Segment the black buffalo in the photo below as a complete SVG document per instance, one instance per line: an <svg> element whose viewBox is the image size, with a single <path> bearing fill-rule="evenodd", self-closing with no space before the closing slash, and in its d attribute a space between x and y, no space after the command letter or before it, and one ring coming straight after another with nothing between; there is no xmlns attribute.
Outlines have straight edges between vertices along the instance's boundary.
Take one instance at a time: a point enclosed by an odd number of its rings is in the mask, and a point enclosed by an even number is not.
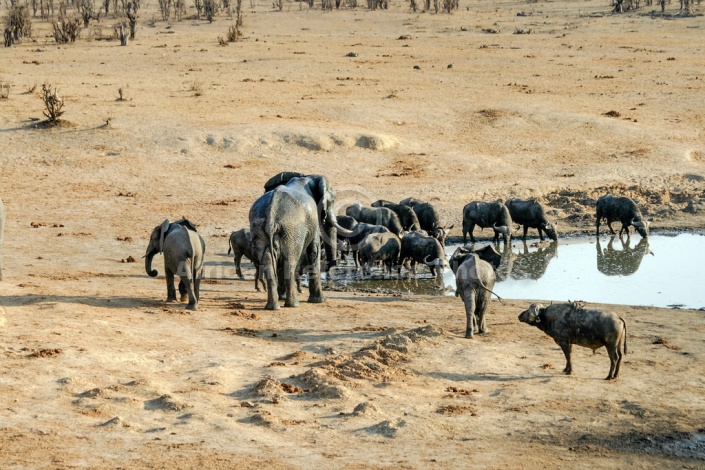
<svg viewBox="0 0 705 470"><path fill-rule="evenodd" d="M400 237L403 229L399 218L395 212L388 208L384 207L364 207L357 203L346 208L346 215L352 217L359 222L376 225L381 225L386 227L391 232Z"/></svg>
<svg viewBox="0 0 705 470"><path fill-rule="evenodd" d="M433 275L440 279L445 268L449 267L443 247L436 238L422 234L418 231L406 233L401 241L401 249L399 259L399 265L398 274L401 270L401 266L407 259L411 261L411 268L415 275L415 267L416 263L421 263L427 265Z"/></svg>
<svg viewBox="0 0 705 470"><path fill-rule="evenodd" d="M540 239L544 240L544 232L552 240L557 241L556 225L549 222L542 206L536 199L526 200L515 198L511 198L504 203L509 211L512 221L523 226L523 235L522 239L526 239L528 228L532 228L537 229Z"/></svg>
<svg viewBox="0 0 705 470"><path fill-rule="evenodd" d="M390 201L383 200L379 200L372 203L372 207L385 207L396 213L404 231L412 231L421 229L420 223L416 214L412 208L408 206L394 203Z"/></svg>
<svg viewBox="0 0 705 470"><path fill-rule="evenodd" d="M535 326L553 338L556 343L561 347L566 359L566 366L563 372L568 375L572 373L571 354L573 344L595 350L605 345L610 359L610 369L606 380L616 379L618 375L622 358L627 352L627 329L625 321L615 313L596 309L586 309L578 302L560 304L554 304L544 308L542 304L532 304L529 309L519 314L519 321Z"/></svg>
<svg viewBox="0 0 705 470"><path fill-rule="evenodd" d="M418 218L420 229L424 230L429 233L432 237L438 239L442 246L444 246L446 237L449 230L455 225L443 226L440 221L440 218L435 208L429 203L418 200L414 198L408 198L400 201L400 204L412 208Z"/></svg>
<svg viewBox="0 0 705 470"><path fill-rule="evenodd" d="M510 229L512 221L509 211L505 205L499 200L494 202L489 203L474 201L466 205L463 210L463 243L467 243L467 235L469 232L471 241L475 242L473 231L476 224L481 228L491 227L494 231L494 241L498 242L501 233L505 244L509 243L511 235Z"/></svg>
<svg viewBox="0 0 705 470"><path fill-rule="evenodd" d="M611 233L616 234L611 224L616 221L621 222L622 226L619 232L620 237L625 232L629 237L629 225L634 226L637 232L643 237L648 237L649 227L649 222L643 218L642 214L633 200L627 197L619 196L609 194L601 197L597 200L596 207L596 236L599 236L599 232L601 221L605 219L609 228Z"/></svg>

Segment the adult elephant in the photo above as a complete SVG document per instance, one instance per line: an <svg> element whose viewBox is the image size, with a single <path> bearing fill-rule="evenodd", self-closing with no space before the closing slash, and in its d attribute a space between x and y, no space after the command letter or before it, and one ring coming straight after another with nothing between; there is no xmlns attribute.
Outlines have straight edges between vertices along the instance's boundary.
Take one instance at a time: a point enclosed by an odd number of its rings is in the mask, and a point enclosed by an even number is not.
<svg viewBox="0 0 705 470"><path fill-rule="evenodd" d="M187 219L181 219L172 223L167 219L160 225L155 227L150 237L150 241L145 254L145 270L150 277L157 277L158 271L152 269L152 258L159 253L163 253L167 290L167 302L173 302L177 300L174 285L175 274L179 276L179 292L181 296L180 301L188 300L187 309L196 310L200 294L200 283L203 273L203 263L205 251L205 243L203 239L197 232L193 223Z"/></svg>
<svg viewBox="0 0 705 470"><path fill-rule="evenodd" d="M338 225L334 210L335 193L327 179L319 175L302 176L298 173L286 172L274 176L265 185L266 193L256 200L250 210L249 216L253 245L253 254L258 260L268 288L268 299L265 309L275 310L279 308L279 300L285 300L284 307L297 307L298 303L295 284L297 268L308 274L309 286L309 302L318 303L325 301L321 291L320 266L321 230L324 234L324 242L328 264L332 266L337 258L337 232L350 237L352 232Z"/></svg>
<svg viewBox="0 0 705 470"><path fill-rule="evenodd" d="M0 282L3 278L2 273L2 260L1 255L2 257L1 251L3 240L4 225L5 217L5 212L4 205L2 199L0 199Z"/></svg>

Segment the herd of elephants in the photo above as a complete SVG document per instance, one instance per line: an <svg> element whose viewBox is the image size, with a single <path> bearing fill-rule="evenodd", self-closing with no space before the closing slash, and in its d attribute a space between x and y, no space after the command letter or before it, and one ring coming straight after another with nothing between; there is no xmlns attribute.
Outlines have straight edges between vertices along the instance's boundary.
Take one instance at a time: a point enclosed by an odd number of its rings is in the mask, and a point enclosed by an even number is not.
<svg viewBox="0 0 705 470"><path fill-rule="evenodd" d="M264 184L265 193L252 204L249 214L250 227L231 233L229 245L234 255L237 274L241 277L240 259L245 255L255 266L255 287L259 291L259 282L267 292L266 309L277 310L283 300L285 308L299 306L296 294L301 292L300 280L304 274L308 277L309 303L323 303L321 271L327 272L338 263L339 253L345 258L349 253L366 275L377 262L386 271L400 274L402 265L415 273L416 263L428 266L433 276L441 280L444 269L452 269L456 280L456 295L464 301L466 316L466 338L488 332L485 317L502 257L493 245L475 246L474 227L491 228L494 232L494 242L498 247L501 238L507 251L514 224L523 225L523 240L529 228L537 229L540 239L551 238L554 251L557 238L556 226L548 221L545 211L538 201L513 198L506 201L483 202L473 201L463 207L463 244L469 235L472 244L458 247L448 261L444 250L446 234L453 226L443 226L433 205L411 198L395 203L380 199L367 208L358 203L346 207L346 215L335 215L335 191L325 176L282 171ZM622 356L626 351L626 322L610 311L585 309L580 302L548 305L533 304L519 316L519 320L537 327L553 338L562 349L566 358L565 374L570 374L572 369L570 356L572 343L595 350L605 345L610 359L609 380L617 377ZM151 267L154 255L163 254L168 303L177 301L174 277L179 276L178 288L181 302L189 300L186 309L197 309L204 266L205 243L192 222L185 218L172 222L167 219L152 231L145 256L145 270L149 276L156 277L159 273ZM613 222L621 222L620 236L632 226L645 240L650 225L630 198L606 194L598 199L596 205L596 234L603 219L614 235ZM4 207L0 199L0 247L3 238ZM0 281L3 275L0 261Z"/></svg>

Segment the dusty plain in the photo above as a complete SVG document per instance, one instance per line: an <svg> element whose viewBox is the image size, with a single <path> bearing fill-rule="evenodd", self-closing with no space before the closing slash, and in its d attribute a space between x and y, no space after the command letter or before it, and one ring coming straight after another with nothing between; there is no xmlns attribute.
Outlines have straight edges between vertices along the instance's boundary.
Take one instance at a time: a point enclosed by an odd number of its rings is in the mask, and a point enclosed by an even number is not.
<svg viewBox="0 0 705 470"><path fill-rule="evenodd" d="M35 19L33 38L0 52L0 81L10 86L9 98L0 101L0 195L7 207L0 308L0 468L702 468L705 463L705 312L608 305L628 321L628 351L618 380L604 382L609 362L605 352L574 348L574 375L564 376L561 350L538 330L516 320L532 299L491 302L488 335L465 340L463 304L456 298L327 291L327 303L264 312L265 294L254 292L251 265L245 262L245 280L237 279L226 247L229 232L247 225L247 213L266 179L283 169L325 174L337 189L339 204L414 196L434 203L457 237L464 203L515 196L540 198L565 235L592 233L595 199L608 191L630 195L653 220L653 231L705 229L705 23L696 4L694 17L680 17L674 1L663 18L646 6L634 14L610 15L608 1L562 2L463 2L454 14L409 13L407 4L392 2L389 12L354 9L326 12L289 2L280 13L265 2L245 9L242 41L219 47L233 21L222 14L212 23L194 19L149 24L157 3L142 6L135 39L126 47L102 39L112 34L113 17L91 26L75 44L56 46L46 23ZM198 311L190 314L180 304L165 304L164 280L148 278L141 263L151 229L165 218L194 220L207 243L207 275ZM37 91L45 81L57 87L66 104L61 126L46 128ZM558 292L546 302L567 300Z"/></svg>

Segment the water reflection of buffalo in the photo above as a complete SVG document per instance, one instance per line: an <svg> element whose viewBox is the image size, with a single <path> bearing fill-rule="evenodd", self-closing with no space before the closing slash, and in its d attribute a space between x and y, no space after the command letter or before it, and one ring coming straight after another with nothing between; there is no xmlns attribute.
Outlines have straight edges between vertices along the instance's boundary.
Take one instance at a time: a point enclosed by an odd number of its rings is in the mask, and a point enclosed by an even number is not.
<svg viewBox="0 0 705 470"><path fill-rule="evenodd" d="M553 241L547 244L545 243L540 243L536 251L530 252L527 243L523 241L523 252L516 253L509 273L513 279L521 280L522 279L530 279L537 280L545 274L551 259L557 256L557 251L558 241Z"/></svg>
<svg viewBox="0 0 705 470"><path fill-rule="evenodd" d="M634 247L630 247L630 238L623 239L620 237L622 249L618 250L614 248L613 244L617 236L612 236L609 241L606 248L602 249L599 238L598 237L596 245L597 255L597 269L606 276L627 276L635 273L638 269L644 256L648 253L650 253L647 238L643 238Z"/></svg>

